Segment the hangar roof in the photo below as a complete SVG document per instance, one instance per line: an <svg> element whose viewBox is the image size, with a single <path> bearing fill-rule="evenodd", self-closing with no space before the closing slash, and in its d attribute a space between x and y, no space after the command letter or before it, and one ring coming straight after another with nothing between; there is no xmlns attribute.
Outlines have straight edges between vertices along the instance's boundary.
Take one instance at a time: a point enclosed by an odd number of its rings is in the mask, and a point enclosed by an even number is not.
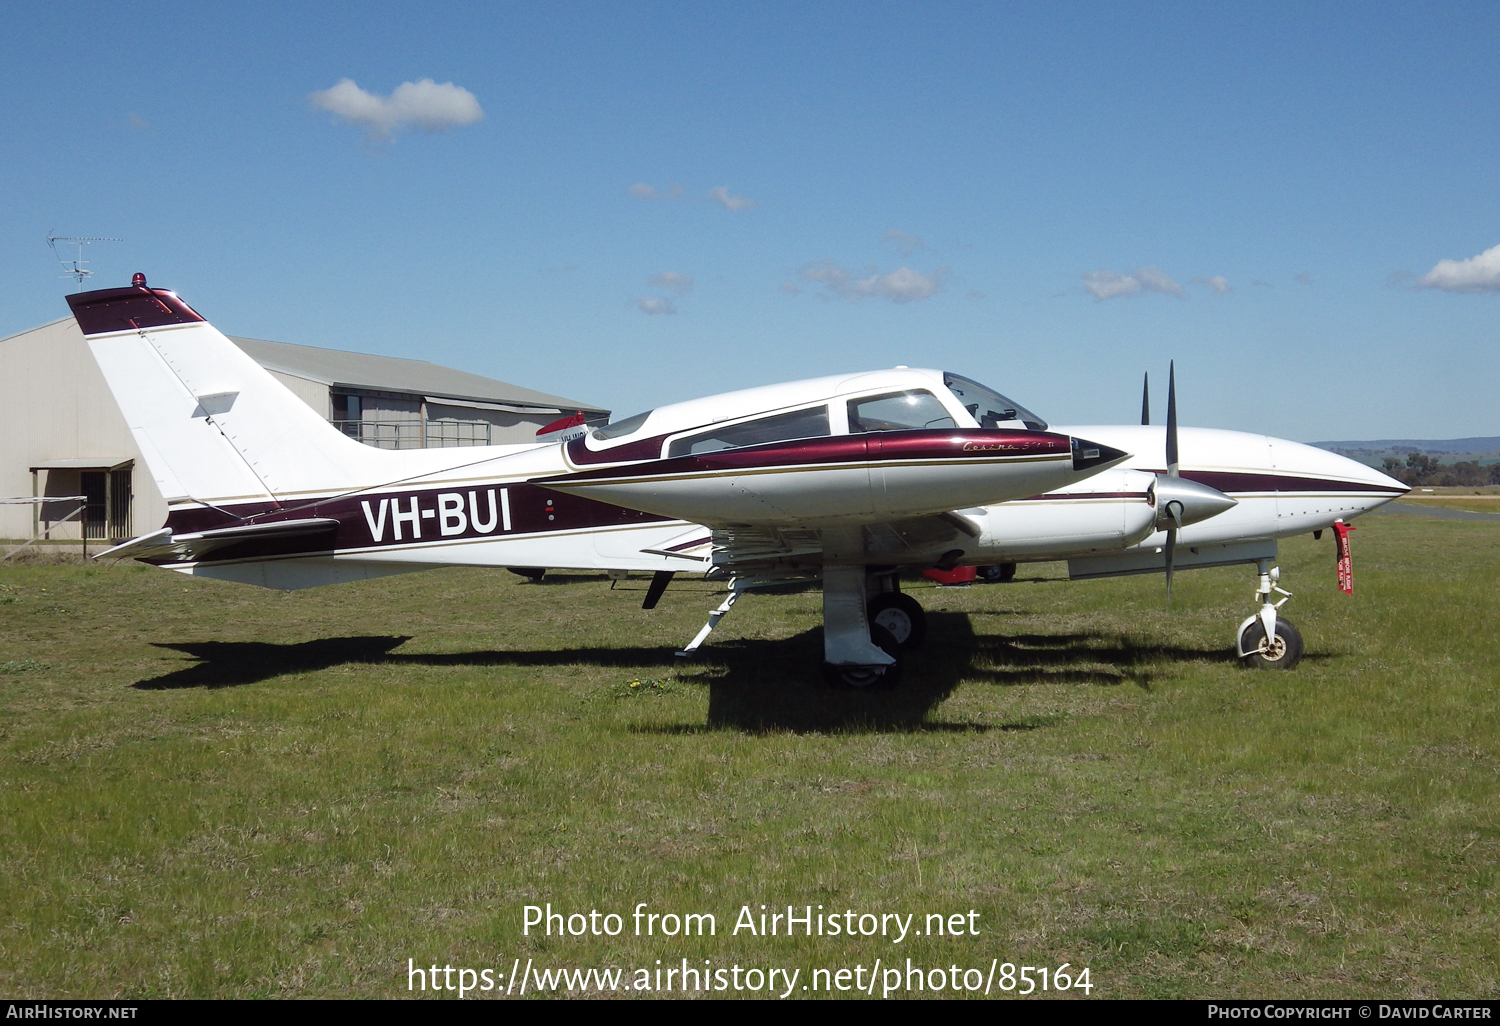
<svg viewBox="0 0 1500 1026"><path fill-rule="evenodd" d="M331 386L422 395L435 402L449 399L506 406L553 408L565 411L581 410L591 418L609 416L609 410L425 361L382 356L234 336L226 336L263 367ZM71 316L38 327L45 328L73 321ZM0 339L5 342L26 332Z"/></svg>
<svg viewBox="0 0 1500 1026"><path fill-rule="evenodd" d="M581 410L587 414L608 415L607 410L573 400L419 360L365 354L242 337L227 336L258 363L268 369L338 387L417 394L439 401L445 398L528 407L552 408L566 411Z"/></svg>

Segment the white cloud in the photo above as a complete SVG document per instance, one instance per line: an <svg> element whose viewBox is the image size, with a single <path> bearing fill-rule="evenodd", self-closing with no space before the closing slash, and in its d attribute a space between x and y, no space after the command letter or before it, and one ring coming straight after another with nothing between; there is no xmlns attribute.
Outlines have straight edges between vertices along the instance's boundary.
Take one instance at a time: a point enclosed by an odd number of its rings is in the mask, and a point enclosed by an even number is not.
<svg viewBox="0 0 1500 1026"><path fill-rule="evenodd" d="M1294 275L1294 281L1298 284L1305 286L1311 286L1314 282L1309 272L1304 271Z"/></svg>
<svg viewBox="0 0 1500 1026"><path fill-rule="evenodd" d="M779 286L779 290L784 293L790 295L799 295L803 290L791 281L786 281Z"/></svg>
<svg viewBox="0 0 1500 1026"><path fill-rule="evenodd" d="M854 303L866 297L887 299L896 303L906 303L928 298L942 291L942 279L949 271L945 266L929 276L905 266L882 275L874 267L868 267L857 277L832 261L817 261L805 265L799 273L802 280L823 285L833 294Z"/></svg>
<svg viewBox="0 0 1500 1026"><path fill-rule="evenodd" d="M669 185L666 191L659 190L647 183L639 182L630 187L629 193L636 198L647 200L676 199L681 198L684 193L683 186L678 183L674 182Z"/></svg>
<svg viewBox="0 0 1500 1026"><path fill-rule="evenodd" d="M987 298L984 292L974 289L969 289L964 298L972 301L983 300Z"/></svg>
<svg viewBox="0 0 1500 1026"><path fill-rule="evenodd" d="M1420 288L1433 288L1453 292L1500 292L1500 244L1471 258L1459 261L1448 259L1441 260L1417 282Z"/></svg>
<svg viewBox="0 0 1500 1026"><path fill-rule="evenodd" d="M1157 292L1184 298L1183 288L1163 272L1157 265L1147 265L1124 275L1104 269L1083 274L1084 287L1099 301L1130 295L1143 291Z"/></svg>
<svg viewBox="0 0 1500 1026"><path fill-rule="evenodd" d="M910 257L913 252L924 251L930 249L923 239L899 230L892 229L885 232L881 241L891 243L899 249L904 257Z"/></svg>
<svg viewBox="0 0 1500 1026"><path fill-rule="evenodd" d="M1141 284L1135 277L1101 269L1083 275L1085 288L1101 301L1138 292L1143 288Z"/></svg>
<svg viewBox="0 0 1500 1026"><path fill-rule="evenodd" d="M451 83L437 84L431 79L403 83L387 98L362 90L352 79L344 78L327 90L311 93L308 98L316 107L329 111L345 121L365 128L372 139L389 141L397 130L412 128L431 133L479 121L485 116L473 94Z"/></svg>
<svg viewBox="0 0 1500 1026"><path fill-rule="evenodd" d="M748 198L731 194L726 186L719 186L710 190L706 198L723 206L729 211L734 212L749 209L754 206L754 202Z"/></svg>
<svg viewBox="0 0 1500 1026"><path fill-rule="evenodd" d="M690 276L668 270L652 276L647 280L647 284L651 286L670 290L680 296L692 290L695 280Z"/></svg>
<svg viewBox="0 0 1500 1026"><path fill-rule="evenodd" d="M1203 285L1219 295L1226 295L1233 291L1227 280L1224 276L1214 276L1210 277L1197 277L1192 279L1193 283Z"/></svg>
<svg viewBox="0 0 1500 1026"><path fill-rule="evenodd" d="M658 297L639 297L636 302L637 307L648 315L657 315L676 314L677 310L671 300Z"/></svg>

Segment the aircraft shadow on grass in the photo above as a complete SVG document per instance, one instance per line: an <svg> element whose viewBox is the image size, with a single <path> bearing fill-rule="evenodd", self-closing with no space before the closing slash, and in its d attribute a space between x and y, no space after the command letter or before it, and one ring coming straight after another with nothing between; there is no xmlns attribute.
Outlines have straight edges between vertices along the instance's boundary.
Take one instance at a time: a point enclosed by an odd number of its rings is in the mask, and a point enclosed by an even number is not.
<svg viewBox="0 0 1500 1026"><path fill-rule="evenodd" d="M1110 687L1130 685L1149 690L1161 663L1234 660L1232 651L1144 644L1126 637L1097 632L976 636L966 613L935 612L928 615L928 639L920 651L907 657L903 680L896 689L867 691L829 689L821 678L821 627L784 639L727 639L704 648L693 661L676 660L669 647L582 648L418 654L396 652L409 636L339 637L288 644L207 641L156 645L194 657L198 662L133 685L142 690L230 687L351 664L469 667L478 666L559 667L581 664L652 673L677 672L683 684L703 684L708 690L708 711L705 723L639 727L644 731L680 733L706 729L841 731L1036 729L1038 723L993 724L931 722L927 717L963 681L999 687L1044 683Z"/></svg>

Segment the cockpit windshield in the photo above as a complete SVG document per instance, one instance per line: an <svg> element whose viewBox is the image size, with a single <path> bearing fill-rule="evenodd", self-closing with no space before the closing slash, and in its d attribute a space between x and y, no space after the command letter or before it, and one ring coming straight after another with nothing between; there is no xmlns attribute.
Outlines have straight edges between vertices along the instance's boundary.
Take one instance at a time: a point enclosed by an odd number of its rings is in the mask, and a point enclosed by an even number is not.
<svg viewBox="0 0 1500 1026"><path fill-rule="evenodd" d="M1026 429L1042 431L1047 430L1047 423L1030 411L995 391L971 379L949 372L944 372L944 383L983 428L1016 427L1018 420Z"/></svg>

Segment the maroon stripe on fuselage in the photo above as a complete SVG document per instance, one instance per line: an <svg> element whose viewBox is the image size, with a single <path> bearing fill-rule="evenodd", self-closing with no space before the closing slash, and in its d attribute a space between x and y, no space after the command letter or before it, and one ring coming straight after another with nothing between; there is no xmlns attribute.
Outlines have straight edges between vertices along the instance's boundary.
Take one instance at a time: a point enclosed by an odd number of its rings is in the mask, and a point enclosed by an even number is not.
<svg viewBox="0 0 1500 1026"><path fill-rule="evenodd" d="M70 295L66 299L84 334L88 335L184 323L203 322L204 318L170 291L140 287L98 290Z"/></svg>
<svg viewBox="0 0 1500 1026"><path fill-rule="evenodd" d="M674 519L577 496L566 495L525 483L487 484L358 493L279 509L267 503L226 504L219 509L197 508L173 510L166 523L176 535L229 527L319 517L337 520L339 525L325 534L288 538L249 539L214 549L202 563L337 551L350 552L386 546L473 540L666 522ZM507 491L511 527L505 531L501 488ZM156 564L179 563L182 558L169 556L148 560ZM397 510L403 515L398 538L394 517ZM409 517L415 500L417 513L415 530ZM443 527L456 528L462 523L462 529L443 534ZM494 492L494 513L491 519L490 495ZM453 496L462 502L455 510ZM449 497L445 509L441 496Z"/></svg>
<svg viewBox="0 0 1500 1026"><path fill-rule="evenodd" d="M1212 487L1224 493L1244 492L1340 492L1404 494L1405 489L1376 484L1284 475L1232 472L1183 470L1180 477ZM1164 470L1155 473L1166 474Z"/></svg>
<svg viewBox="0 0 1500 1026"><path fill-rule="evenodd" d="M1149 492L1093 492L1089 493L1073 492L1065 492L1041 494L1013 501L1018 502L1039 501L1076 500L1120 499L1133 499L1144 500L1149 497Z"/></svg>
<svg viewBox="0 0 1500 1026"><path fill-rule="evenodd" d="M1067 436L1040 432L975 429L919 429L907 431L879 432L801 439L718 451L534 479L538 483L568 483L636 477L774 469L784 467L877 461L901 461L1071 454L1071 439Z"/></svg>

